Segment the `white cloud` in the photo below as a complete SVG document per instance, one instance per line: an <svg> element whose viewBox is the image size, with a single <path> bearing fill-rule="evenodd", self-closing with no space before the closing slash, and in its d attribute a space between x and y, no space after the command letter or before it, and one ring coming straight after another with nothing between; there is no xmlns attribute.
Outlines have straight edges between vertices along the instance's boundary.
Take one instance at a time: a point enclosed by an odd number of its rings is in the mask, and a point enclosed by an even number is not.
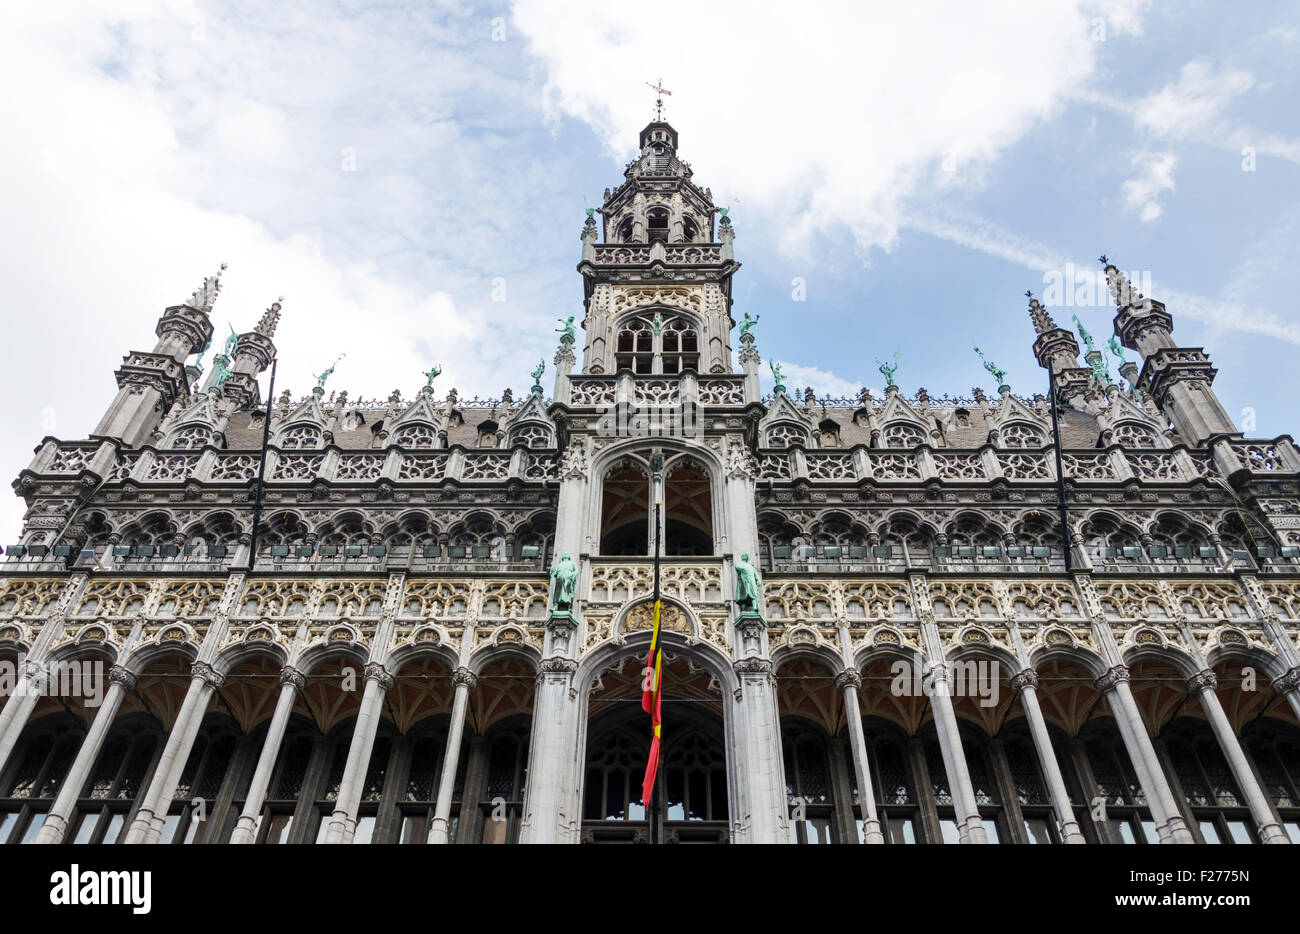
<svg viewBox="0 0 1300 934"><path fill-rule="evenodd" d="M1135 111L1136 122L1159 135L1174 137L1190 136L1216 126L1229 102L1250 90L1255 84L1254 76L1245 71L1213 68L1205 59L1197 59L1183 65L1178 79L1138 102Z"/></svg>
<svg viewBox="0 0 1300 934"><path fill-rule="evenodd" d="M482 70L464 48L448 43L428 11L205 7L181 0L124 4L38 5L8 12L0 40L0 119L10 143L0 148L6 223L0 235L0 281L5 281L5 334L0 360L13 404L0 429L0 473L14 478L41 437L85 438L114 397L113 371L128 350L153 348L153 325L165 306L182 301L223 260L230 264L213 317L219 341L229 322L246 331L275 297L286 295L277 343L281 350L277 387L305 393L317 372L346 349L329 387L374 399L399 386L409 397L432 361L445 367L437 386L486 395L513 383L521 389L539 351L554 345L544 285L525 260L489 248L497 221L511 218L531 175L483 155L499 138L465 139L465 126L445 119L470 87L491 94L495 108L479 119L524 127L539 119L525 83ZM17 497L1 496L0 543L16 535L24 507ZM360 171L343 172L339 153L349 145L357 150ZM505 278L509 302L490 302L491 278ZM510 342L495 339L498 327L515 334Z"/></svg>
<svg viewBox="0 0 1300 934"><path fill-rule="evenodd" d="M683 148L702 184L723 184L722 204L739 196L747 208L736 219L743 234L746 215L784 231L783 247L806 255L818 234L848 227L860 248L891 247L904 220L904 202L914 191L979 185L981 170L1036 123L1055 113L1061 100L1091 78L1099 45L1089 37L1093 4L958 4L931 2L872 5L841 3L767 8L757 16L751 4L663 2L655 6L655 22L690 22L665 46L661 32L635 4L586 3L557 6L537 0L516 0L514 19L547 72L546 95L553 110L591 123L614 155L627 156L651 109L644 62L673 90L666 115L683 135ZM1132 32L1141 3L1106 3L1105 8Z"/></svg>
<svg viewBox="0 0 1300 934"><path fill-rule="evenodd" d="M1175 188L1173 173L1177 162L1176 156L1170 152L1156 153L1145 152L1134 154L1132 161L1139 175L1124 182L1122 188L1127 206L1138 213L1139 219L1144 223L1152 223L1162 218L1164 207L1160 200L1162 194Z"/></svg>
<svg viewBox="0 0 1300 934"><path fill-rule="evenodd" d="M784 382L792 394L797 390L801 391L806 387L812 387L818 397L845 398L856 398L862 383L856 383L838 376L832 372L815 367L802 365L782 360L777 362L781 369ZM766 385L771 383L770 376L760 373Z"/></svg>

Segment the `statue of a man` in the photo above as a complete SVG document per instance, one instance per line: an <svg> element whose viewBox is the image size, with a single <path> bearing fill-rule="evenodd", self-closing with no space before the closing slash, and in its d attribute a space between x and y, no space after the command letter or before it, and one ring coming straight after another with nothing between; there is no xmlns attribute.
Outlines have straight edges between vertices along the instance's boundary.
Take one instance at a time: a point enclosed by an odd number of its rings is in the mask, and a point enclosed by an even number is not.
<svg viewBox="0 0 1300 934"><path fill-rule="evenodd" d="M551 610L567 612L571 610L576 591L578 574L578 567L569 553L563 553L559 561L552 566L550 574L555 583L551 605Z"/></svg>
<svg viewBox="0 0 1300 934"><path fill-rule="evenodd" d="M539 364L530 374L533 380L534 387L540 389L540 381L545 369L544 358L539 363Z"/></svg>
<svg viewBox="0 0 1300 934"><path fill-rule="evenodd" d="M575 316L571 315L566 318L557 318L563 327L555 329L556 332L561 333L561 341L566 341L573 342L576 338L576 334L574 322Z"/></svg>
<svg viewBox="0 0 1300 934"><path fill-rule="evenodd" d="M746 311L741 322L739 334L743 336L751 333L753 327L759 320L760 316L752 316Z"/></svg>
<svg viewBox="0 0 1300 934"><path fill-rule="evenodd" d="M426 377L426 387L431 388L433 380L442 372L440 365L434 364L429 371L423 371L423 373Z"/></svg>
<svg viewBox="0 0 1300 934"><path fill-rule="evenodd" d="M734 566L736 574L736 594L735 601L742 612L760 613L761 609L761 600L762 578L760 572L750 561L749 553L742 553L735 562Z"/></svg>

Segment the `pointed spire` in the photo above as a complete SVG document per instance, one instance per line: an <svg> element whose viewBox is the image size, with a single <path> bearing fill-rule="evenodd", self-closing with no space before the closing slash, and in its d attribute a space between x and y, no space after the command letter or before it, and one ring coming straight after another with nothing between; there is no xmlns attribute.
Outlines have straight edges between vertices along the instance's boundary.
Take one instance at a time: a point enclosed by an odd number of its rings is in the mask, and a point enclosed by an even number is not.
<svg viewBox="0 0 1300 934"><path fill-rule="evenodd" d="M1103 266L1108 286L1117 308L1121 308L1141 303L1145 296L1135 291L1128 277L1121 272L1108 258L1105 253L1097 259Z"/></svg>
<svg viewBox="0 0 1300 934"><path fill-rule="evenodd" d="M1055 329L1056 325L1050 314L1033 295L1028 289L1025 294L1029 299L1029 313L1037 334L1042 334Z"/></svg>
<svg viewBox="0 0 1300 934"><path fill-rule="evenodd" d="M193 292L190 298L185 304L194 309L204 313L209 313L213 307L220 290L220 277L227 267L227 263L222 263L216 275L206 277L201 287Z"/></svg>
<svg viewBox="0 0 1300 934"><path fill-rule="evenodd" d="M273 337L279 321L281 312L281 303L285 296L279 296L265 312L255 327L256 332L268 338Z"/></svg>

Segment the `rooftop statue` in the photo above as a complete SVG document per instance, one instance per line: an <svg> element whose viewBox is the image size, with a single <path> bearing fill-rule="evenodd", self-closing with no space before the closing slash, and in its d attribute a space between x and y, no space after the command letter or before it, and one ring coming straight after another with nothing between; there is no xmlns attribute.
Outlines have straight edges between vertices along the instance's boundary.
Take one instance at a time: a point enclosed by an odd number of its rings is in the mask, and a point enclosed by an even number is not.
<svg viewBox="0 0 1300 934"><path fill-rule="evenodd" d="M886 378L886 388L896 385L894 379L894 374L898 368L899 353L897 350L891 358L895 361L893 366L888 365L877 358L875 362L878 364L878 370Z"/></svg>
<svg viewBox="0 0 1300 934"><path fill-rule="evenodd" d="M422 371L426 378L426 388L431 388L433 380L442 372L442 368L438 365L434 364L430 370Z"/></svg>
<svg viewBox="0 0 1300 934"><path fill-rule="evenodd" d="M982 358L984 368L994 377L1000 389L1005 384L1006 371L998 366L993 362L986 359L983 352L976 345L972 349Z"/></svg>
<svg viewBox="0 0 1300 934"><path fill-rule="evenodd" d="M769 362L775 385L774 392L784 392L786 388L784 384L782 371L779 363L774 360Z"/></svg>
<svg viewBox="0 0 1300 934"><path fill-rule="evenodd" d="M571 315L566 318L556 318L561 323L561 327L554 330L561 334L561 342L573 342L576 338L576 334L574 322L576 317Z"/></svg>
<svg viewBox="0 0 1300 934"><path fill-rule="evenodd" d="M328 368L320 374L312 374L317 381L317 388L323 391L325 383L334 370L337 364L346 354L339 355L329 368Z"/></svg>
<svg viewBox="0 0 1300 934"><path fill-rule="evenodd" d="M751 333L753 327L759 320L761 316L752 316L746 311L742 320L739 333L742 337Z"/></svg>
<svg viewBox="0 0 1300 934"><path fill-rule="evenodd" d="M533 380L533 387L535 391L540 391L540 380L545 370L544 358L539 363L539 364L530 374Z"/></svg>

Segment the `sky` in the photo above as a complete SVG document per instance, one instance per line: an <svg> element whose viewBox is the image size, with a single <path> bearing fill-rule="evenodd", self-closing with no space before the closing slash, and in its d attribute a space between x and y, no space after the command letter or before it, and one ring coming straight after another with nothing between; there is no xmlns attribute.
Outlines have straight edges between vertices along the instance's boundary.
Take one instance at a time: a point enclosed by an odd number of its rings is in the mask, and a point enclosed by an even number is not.
<svg viewBox="0 0 1300 934"><path fill-rule="evenodd" d="M86 438L115 395L113 372L129 350L152 350L157 317L229 263L212 317L219 336L248 329L282 295L279 384L302 396L341 354L327 387L367 399L418 390L431 363L444 367L435 388L485 397L526 390L539 357L550 369L559 318L582 314L578 263L583 212L619 181L655 102L647 83L662 79L681 154L729 212L736 230L735 316L756 314L759 353L781 363L788 385L840 397L885 385L876 363L898 354L897 382L905 393L969 395L974 385L996 391L972 346L1005 369L1016 393L1044 392L1023 292L1095 275L1102 252L1169 308L1178 345L1205 347L1220 372L1214 388L1240 427L1254 438L1293 432L1300 316L1291 286L1300 251L1300 4L1111 1L810 3L657 3L651 18L635 3L278 3L118 0L107 3L24 4L6 11L0 35L0 217L2 474L15 478L43 437ZM1075 313L1104 349L1114 313L1107 296L1057 288L1053 316L1069 328ZM17 539L23 503L0 496L0 544Z"/></svg>

